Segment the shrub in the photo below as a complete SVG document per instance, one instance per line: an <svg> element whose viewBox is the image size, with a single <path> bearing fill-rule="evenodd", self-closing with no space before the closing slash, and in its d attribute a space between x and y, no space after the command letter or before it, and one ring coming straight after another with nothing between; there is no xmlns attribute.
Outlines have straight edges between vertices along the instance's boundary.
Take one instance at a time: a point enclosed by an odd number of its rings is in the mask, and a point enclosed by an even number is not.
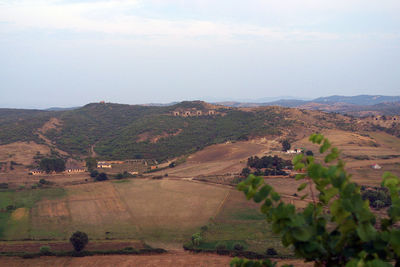
<svg viewBox="0 0 400 267"><path fill-rule="evenodd" d="M16 206L14 205L8 205L6 208L7 211L12 211L16 209Z"/></svg>
<svg viewBox="0 0 400 267"><path fill-rule="evenodd" d="M218 242L215 247L217 250L225 250L227 247L225 243L223 242Z"/></svg>
<svg viewBox="0 0 400 267"><path fill-rule="evenodd" d="M233 250L242 251L243 251L244 247L242 244L238 243L237 243L235 244L234 244L233 248L235 249Z"/></svg>
<svg viewBox="0 0 400 267"><path fill-rule="evenodd" d="M312 134L309 139L315 144L320 145L319 153L329 152L324 157L325 164L318 163L313 156L298 155L292 160L296 170L306 169L305 173L298 174L295 179L304 181L298 188L299 192L306 188L310 189L311 201L306 208L299 210L292 204L286 204L272 186L266 184L263 178L252 175L245 181L238 185L238 189L244 192L248 199L252 199L257 203L262 202L261 211L272 225L273 232L281 235L282 244L286 247L292 246L297 257L302 258L306 261L314 262L314 266L345 266L349 267L364 266L393 266L400 266L400 230L394 226L400 221L400 179L387 171L383 176L382 186L387 188L392 203L385 216L376 217L368 205L368 201L362 198L360 187L352 181L344 168L345 164L339 157L339 150L331 146L330 141L320 134ZM235 258L231 263L232 266L244 266L245 262ZM249 266L261 266L261 262L251 262ZM380 225L380 229L374 228L378 218ZM309 195L304 193L303 197Z"/></svg>
<svg viewBox="0 0 400 267"><path fill-rule="evenodd" d="M52 254L50 246L41 246L39 250L42 255L50 255Z"/></svg>
<svg viewBox="0 0 400 267"><path fill-rule="evenodd" d="M103 173L99 173L97 177L96 176L95 181L103 181L108 180L108 177L106 173L102 172Z"/></svg>
<svg viewBox="0 0 400 267"><path fill-rule="evenodd" d="M271 256L273 256L278 255L277 251L273 248L268 248L266 251L266 255Z"/></svg>
<svg viewBox="0 0 400 267"><path fill-rule="evenodd" d="M193 246L199 246L202 240L201 232L200 234L199 232L197 233L193 234L191 238Z"/></svg>
<svg viewBox="0 0 400 267"><path fill-rule="evenodd" d="M44 179L40 179L39 182L39 183L43 185L47 185L51 184L51 182Z"/></svg>
<svg viewBox="0 0 400 267"><path fill-rule="evenodd" d="M96 170L92 170L90 174L90 175L92 178L96 178L99 174L100 173Z"/></svg>
<svg viewBox="0 0 400 267"><path fill-rule="evenodd" d="M88 242L89 241L88 238L87 234L83 232L78 231L74 233L73 233L71 237L70 236L70 241L74 248L76 252L79 252L84 249L84 248Z"/></svg>

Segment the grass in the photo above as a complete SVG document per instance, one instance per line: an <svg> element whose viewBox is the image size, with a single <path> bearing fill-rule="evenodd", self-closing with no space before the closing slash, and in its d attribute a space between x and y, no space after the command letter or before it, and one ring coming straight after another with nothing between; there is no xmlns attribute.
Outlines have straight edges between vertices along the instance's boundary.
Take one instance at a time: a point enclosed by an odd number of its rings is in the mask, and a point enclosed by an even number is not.
<svg viewBox="0 0 400 267"><path fill-rule="evenodd" d="M114 183L119 184L124 183L128 183L131 181L127 179L123 179L121 180L115 180L111 182Z"/></svg>
<svg viewBox="0 0 400 267"><path fill-rule="evenodd" d="M264 216L259 210L258 205L246 200L242 193L236 191L232 191L226 201L224 206L214 220L207 225L206 230L200 230L202 233L203 240L199 248L206 249L215 249L220 244L224 244L228 250L233 250L234 244L239 243L243 245L244 249L262 254L269 248L273 248L277 251L279 255L284 256L292 255L292 251L282 246L279 236L272 233L270 225L266 221Z"/></svg>
<svg viewBox="0 0 400 267"><path fill-rule="evenodd" d="M0 192L0 238L10 240L29 238L30 226L29 214L33 206L42 199L51 199L62 198L65 194L65 190L61 188L47 188L43 189L15 191L9 190ZM12 216L16 209L22 209L26 209L26 215L16 218ZM13 209L7 210L7 207L13 205Z"/></svg>

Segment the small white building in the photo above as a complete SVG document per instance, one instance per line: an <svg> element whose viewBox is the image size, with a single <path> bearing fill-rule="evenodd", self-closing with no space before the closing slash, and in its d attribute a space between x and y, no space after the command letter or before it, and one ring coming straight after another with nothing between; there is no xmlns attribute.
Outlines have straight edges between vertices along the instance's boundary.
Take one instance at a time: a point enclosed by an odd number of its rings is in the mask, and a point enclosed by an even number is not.
<svg viewBox="0 0 400 267"><path fill-rule="evenodd" d="M371 165L372 170L373 169L377 169L375 170L380 169L383 168L378 164L375 164Z"/></svg>
<svg viewBox="0 0 400 267"><path fill-rule="evenodd" d="M103 161L99 161L97 164L97 168L112 168L112 167L111 163L108 163Z"/></svg>

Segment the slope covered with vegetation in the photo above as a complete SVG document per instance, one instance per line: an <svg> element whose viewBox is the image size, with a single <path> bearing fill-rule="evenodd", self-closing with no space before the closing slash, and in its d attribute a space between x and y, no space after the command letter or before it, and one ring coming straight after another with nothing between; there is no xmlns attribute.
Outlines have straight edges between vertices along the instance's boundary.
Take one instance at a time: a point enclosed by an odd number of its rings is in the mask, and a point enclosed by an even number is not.
<svg viewBox="0 0 400 267"><path fill-rule="evenodd" d="M96 155L103 159L120 159L147 158L163 160L199 150L209 145L228 141L245 140L253 137L280 134L289 130L295 132L302 128L308 129L314 123L318 127L351 127L352 124L335 114L321 114L317 112L305 111L276 107L266 107L254 109L240 109L215 106L199 101L183 102L170 106L153 106L127 105L107 103L93 103L77 109L60 111L0 110L0 144L6 144L18 141L34 141L38 143L50 143L58 148L73 155L83 157ZM203 111L200 116L174 116L173 111L186 111ZM42 126L51 119L56 119L58 123L46 128ZM214 110L216 114L208 116L208 110Z"/></svg>

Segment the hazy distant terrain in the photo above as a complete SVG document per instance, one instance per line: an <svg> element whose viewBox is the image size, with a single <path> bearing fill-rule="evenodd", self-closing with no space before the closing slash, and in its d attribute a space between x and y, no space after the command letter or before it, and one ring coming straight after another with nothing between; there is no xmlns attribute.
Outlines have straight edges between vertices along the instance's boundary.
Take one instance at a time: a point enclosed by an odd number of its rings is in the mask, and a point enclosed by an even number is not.
<svg viewBox="0 0 400 267"><path fill-rule="evenodd" d="M322 97L311 100L283 99L270 102L261 102L257 101L251 102L217 102L220 104L235 107L247 107L270 106L294 107L303 109L318 110L329 112L334 112L362 117L373 115L398 115L400 112L400 96L367 95L359 95L357 96L336 96Z"/></svg>

